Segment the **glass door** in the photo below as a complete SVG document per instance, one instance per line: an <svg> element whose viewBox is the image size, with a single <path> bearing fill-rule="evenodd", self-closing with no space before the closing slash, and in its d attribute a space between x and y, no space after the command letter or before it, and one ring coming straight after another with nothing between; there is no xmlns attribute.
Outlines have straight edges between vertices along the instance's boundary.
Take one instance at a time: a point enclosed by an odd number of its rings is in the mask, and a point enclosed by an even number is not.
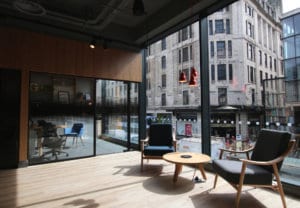
<svg viewBox="0 0 300 208"><path fill-rule="evenodd" d="M128 148L128 110L128 83L121 81L101 80L97 80L96 83L96 143L96 153L97 155L114 153L126 151Z"/></svg>

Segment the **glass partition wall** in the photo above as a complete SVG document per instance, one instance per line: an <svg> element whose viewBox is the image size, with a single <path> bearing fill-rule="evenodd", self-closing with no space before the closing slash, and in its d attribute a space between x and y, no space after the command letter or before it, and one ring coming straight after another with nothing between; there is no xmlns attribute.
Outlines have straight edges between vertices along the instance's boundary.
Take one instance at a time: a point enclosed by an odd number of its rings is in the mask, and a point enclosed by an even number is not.
<svg viewBox="0 0 300 208"><path fill-rule="evenodd" d="M137 83L132 83L119 81L101 80L96 80L92 78L88 78L40 73L32 72L30 76L30 83L29 128L28 151L29 164L35 164L53 161L64 160L126 151L132 148L136 148L138 143L138 115L137 117L138 99L133 95L137 95Z"/></svg>

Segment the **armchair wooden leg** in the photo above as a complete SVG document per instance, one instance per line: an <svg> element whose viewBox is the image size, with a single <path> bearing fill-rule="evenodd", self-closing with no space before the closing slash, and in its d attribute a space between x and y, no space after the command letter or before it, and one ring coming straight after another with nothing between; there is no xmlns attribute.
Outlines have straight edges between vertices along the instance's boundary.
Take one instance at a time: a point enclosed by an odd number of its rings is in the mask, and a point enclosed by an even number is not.
<svg viewBox="0 0 300 208"><path fill-rule="evenodd" d="M141 172L143 172L143 157L141 157Z"/></svg>
<svg viewBox="0 0 300 208"><path fill-rule="evenodd" d="M279 172L276 164L274 164L273 166L274 172L274 176L275 174L278 190L278 191L280 195L282 202L284 208L288 207L286 205L285 197L281 181L279 176Z"/></svg>
<svg viewBox="0 0 300 208"><path fill-rule="evenodd" d="M214 185L213 188L216 188L217 181L218 177L218 173L217 175L216 173L214 181Z"/></svg>
<svg viewBox="0 0 300 208"><path fill-rule="evenodd" d="M236 204L235 202L236 208L240 207L239 206L241 196L242 188L244 180L245 172L246 168L246 164L244 163L243 163L241 172L239 184L237 188L237 189Z"/></svg>

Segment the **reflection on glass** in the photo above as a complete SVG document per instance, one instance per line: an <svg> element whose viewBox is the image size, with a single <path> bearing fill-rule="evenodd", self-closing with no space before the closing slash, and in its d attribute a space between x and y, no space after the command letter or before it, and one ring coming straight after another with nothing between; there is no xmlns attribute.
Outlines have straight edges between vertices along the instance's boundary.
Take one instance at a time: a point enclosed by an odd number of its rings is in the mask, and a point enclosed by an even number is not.
<svg viewBox="0 0 300 208"><path fill-rule="evenodd" d="M137 97L138 93L138 84L119 81L101 80L97 80L96 85L96 136L97 134L96 143L96 154L104 154L120 152L130 149L133 144L138 144L138 101Z"/></svg>
<svg viewBox="0 0 300 208"><path fill-rule="evenodd" d="M87 78L81 78L70 76L64 76L40 73L31 73L30 78L30 90L29 94L30 98L29 147L29 163L32 164L89 156L93 155L93 114L93 97L94 88L93 86L94 80ZM81 128L76 130L76 124L80 124Z"/></svg>

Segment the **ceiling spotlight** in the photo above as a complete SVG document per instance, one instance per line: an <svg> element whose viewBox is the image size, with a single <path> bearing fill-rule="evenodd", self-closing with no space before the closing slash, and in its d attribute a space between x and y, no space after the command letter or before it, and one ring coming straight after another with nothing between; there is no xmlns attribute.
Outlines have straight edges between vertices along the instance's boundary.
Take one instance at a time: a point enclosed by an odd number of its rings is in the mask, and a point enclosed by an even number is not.
<svg viewBox="0 0 300 208"><path fill-rule="evenodd" d="M145 14L146 14L144 7L144 5L143 0L134 0L133 7L133 15L136 16L141 16Z"/></svg>
<svg viewBox="0 0 300 208"><path fill-rule="evenodd" d="M92 50L93 49L96 47L94 38L90 43L89 46Z"/></svg>

